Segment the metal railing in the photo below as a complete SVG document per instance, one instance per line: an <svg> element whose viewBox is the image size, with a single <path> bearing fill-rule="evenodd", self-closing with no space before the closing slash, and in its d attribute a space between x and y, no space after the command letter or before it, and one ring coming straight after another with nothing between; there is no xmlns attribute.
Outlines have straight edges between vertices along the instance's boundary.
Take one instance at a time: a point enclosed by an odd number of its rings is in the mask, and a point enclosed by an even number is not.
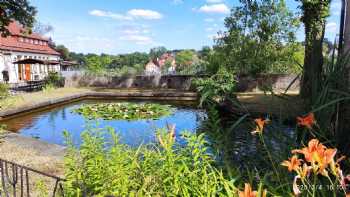
<svg viewBox="0 0 350 197"><path fill-rule="evenodd" d="M54 185L53 190L51 194L52 197L59 196L64 196L63 186L62 184L65 180L59 177L52 175L24 166L2 159L0 159L0 176L1 174L0 183L0 197L15 197L19 196L22 197L26 196L27 197L31 196L31 192L30 174L33 173L40 175L44 177L52 179L54 181Z"/></svg>

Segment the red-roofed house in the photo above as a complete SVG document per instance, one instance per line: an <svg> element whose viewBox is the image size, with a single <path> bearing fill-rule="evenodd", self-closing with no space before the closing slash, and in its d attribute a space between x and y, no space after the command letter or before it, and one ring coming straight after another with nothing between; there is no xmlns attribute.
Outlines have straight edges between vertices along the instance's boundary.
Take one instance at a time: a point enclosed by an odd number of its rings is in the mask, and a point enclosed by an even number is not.
<svg viewBox="0 0 350 197"><path fill-rule="evenodd" d="M60 59L60 54L49 46L49 40L36 33L28 34L22 26L16 22L12 22L8 27L10 35L6 37L0 37L0 81L8 80L9 83L16 83L28 81L41 80L47 76L48 72L60 72L60 66L58 63ZM24 63L20 64L14 62L20 61L27 62L23 60L32 60L30 63ZM37 63L39 62L46 62L44 63ZM51 62L57 62L56 64ZM38 60L37 62L33 60Z"/></svg>

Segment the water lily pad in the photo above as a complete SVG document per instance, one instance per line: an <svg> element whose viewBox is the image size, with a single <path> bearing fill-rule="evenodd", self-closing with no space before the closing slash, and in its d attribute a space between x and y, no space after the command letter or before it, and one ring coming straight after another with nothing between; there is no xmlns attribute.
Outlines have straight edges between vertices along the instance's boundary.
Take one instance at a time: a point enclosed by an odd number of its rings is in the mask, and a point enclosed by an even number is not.
<svg viewBox="0 0 350 197"><path fill-rule="evenodd" d="M82 114L85 118L92 119L117 120L132 120L151 119L155 120L161 118L159 117L167 116L173 113L174 109L171 106L152 103L139 103L137 104L124 102L126 103L111 103L105 104L107 103L95 104L85 104L77 109L73 110L73 113Z"/></svg>

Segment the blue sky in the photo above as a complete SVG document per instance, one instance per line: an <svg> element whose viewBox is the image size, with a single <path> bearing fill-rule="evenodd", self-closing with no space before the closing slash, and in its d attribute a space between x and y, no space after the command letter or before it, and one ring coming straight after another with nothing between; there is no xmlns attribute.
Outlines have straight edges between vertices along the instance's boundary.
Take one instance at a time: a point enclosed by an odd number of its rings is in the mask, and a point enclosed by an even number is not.
<svg viewBox="0 0 350 197"><path fill-rule="evenodd" d="M31 4L37 7L38 11L37 20L44 24L49 24L53 26L54 30L48 34L58 44L63 44L68 47L71 51L87 53L102 53L117 54L138 51L148 52L151 47L158 46L164 46L170 49L199 49L203 46L213 44L213 38L219 30L224 30L223 19L229 15L230 8L238 4L238 0L30 0ZM328 19L326 37L333 41L338 31L339 16L340 8L340 0L333 0L331 8L331 15ZM290 9L297 12L298 3L293 0L287 0L287 4ZM302 28L297 33L298 40L304 40Z"/></svg>

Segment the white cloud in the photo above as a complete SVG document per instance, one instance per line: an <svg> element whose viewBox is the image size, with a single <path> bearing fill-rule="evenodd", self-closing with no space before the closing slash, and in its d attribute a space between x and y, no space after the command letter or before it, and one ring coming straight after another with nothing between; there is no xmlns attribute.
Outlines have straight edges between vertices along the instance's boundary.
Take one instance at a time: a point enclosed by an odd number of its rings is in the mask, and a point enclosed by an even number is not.
<svg viewBox="0 0 350 197"><path fill-rule="evenodd" d="M66 46L72 51L86 53L96 53L98 54L102 52L107 53L113 53L118 47L119 42L115 39L112 39L94 36L84 35L72 35L68 36L63 36L57 37L54 39L56 43L64 44Z"/></svg>
<svg viewBox="0 0 350 197"><path fill-rule="evenodd" d="M151 20L160 19L164 16L158 12L151 10L138 9L134 9L130 10L125 14L114 13L109 11L105 11L96 9L91 11L90 10L89 14L94 16L111 18L117 20L129 20L140 19Z"/></svg>
<svg viewBox="0 0 350 197"><path fill-rule="evenodd" d="M163 17L161 13L152 10L138 9L132 9L127 12L127 14L135 18L150 19L148 20L161 19Z"/></svg>
<svg viewBox="0 0 350 197"><path fill-rule="evenodd" d="M127 16L120 14L110 12L101 10L93 10L88 13L91 15L101 17L106 17L118 20L133 20L133 18L129 16Z"/></svg>
<svg viewBox="0 0 350 197"><path fill-rule="evenodd" d="M227 14L231 11L230 10L226 4L220 3L222 4L215 4L207 5L203 5L203 6L199 8L199 12L208 13L226 14Z"/></svg>
<svg viewBox="0 0 350 197"><path fill-rule="evenodd" d="M128 25L123 25L119 27L118 26L119 33L120 31L123 35L128 34L126 35L135 34L146 34L150 33L150 31L149 26L141 24L130 24Z"/></svg>
<svg viewBox="0 0 350 197"><path fill-rule="evenodd" d="M142 35L131 34L129 35L121 36L120 39L121 40L133 42L139 45L143 45L152 44L154 43L153 39L151 37Z"/></svg>
<svg viewBox="0 0 350 197"><path fill-rule="evenodd" d="M216 20L212 18L207 18L205 19L204 20L204 21L210 23L210 22L214 22Z"/></svg>
<svg viewBox="0 0 350 197"><path fill-rule="evenodd" d="M330 22L326 24L326 32L333 33L337 32L337 24L334 22Z"/></svg>
<svg viewBox="0 0 350 197"><path fill-rule="evenodd" d="M224 1L222 0L206 0L207 3L222 3Z"/></svg>

